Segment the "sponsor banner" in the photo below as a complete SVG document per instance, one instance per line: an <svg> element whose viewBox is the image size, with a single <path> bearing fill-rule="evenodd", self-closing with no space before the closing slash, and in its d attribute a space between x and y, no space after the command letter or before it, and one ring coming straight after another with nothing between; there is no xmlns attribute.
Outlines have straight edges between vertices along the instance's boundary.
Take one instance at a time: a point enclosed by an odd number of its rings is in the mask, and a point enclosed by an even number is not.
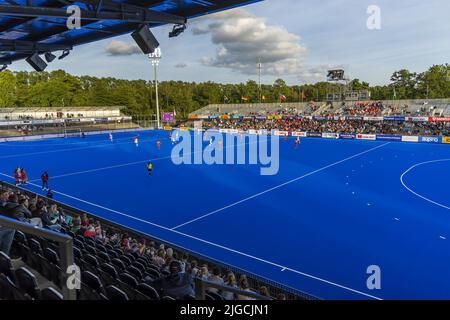
<svg viewBox="0 0 450 320"><path fill-rule="evenodd" d="M290 133L286 131L282 131L274 130L273 133L274 136L288 136L289 134Z"/></svg>
<svg viewBox="0 0 450 320"><path fill-rule="evenodd" d="M419 140L419 142L426 143L438 143L440 142L440 138L438 137L420 137Z"/></svg>
<svg viewBox="0 0 450 320"><path fill-rule="evenodd" d="M407 119L403 116L387 116L382 118L384 119L382 120L387 121L404 121Z"/></svg>
<svg viewBox="0 0 450 320"><path fill-rule="evenodd" d="M307 137L307 132L293 132L290 134L294 137Z"/></svg>
<svg viewBox="0 0 450 320"><path fill-rule="evenodd" d="M450 137L442 137L442 143L445 144L450 144Z"/></svg>
<svg viewBox="0 0 450 320"><path fill-rule="evenodd" d="M415 143L419 142L419 136L402 136L402 141L405 142L415 142Z"/></svg>
<svg viewBox="0 0 450 320"><path fill-rule="evenodd" d="M166 131L172 131L173 128L170 126L165 126L162 128Z"/></svg>
<svg viewBox="0 0 450 320"><path fill-rule="evenodd" d="M429 120L431 122L450 122L450 117L430 117Z"/></svg>
<svg viewBox="0 0 450 320"><path fill-rule="evenodd" d="M340 136L336 133L323 133L322 136L323 138L332 139L336 139Z"/></svg>
<svg viewBox="0 0 450 320"><path fill-rule="evenodd" d="M327 120L327 117L319 116L314 116L313 119L318 121L322 121Z"/></svg>
<svg viewBox="0 0 450 320"><path fill-rule="evenodd" d="M406 121L417 122L427 122L429 121L429 117L406 117L405 119Z"/></svg>
<svg viewBox="0 0 450 320"><path fill-rule="evenodd" d="M402 136L396 135L386 135L382 134L384 135L376 135L376 140L385 141L402 141Z"/></svg>
<svg viewBox="0 0 450 320"><path fill-rule="evenodd" d="M282 116L281 115L277 115L273 117L275 118L273 119L278 120L282 120Z"/></svg>
<svg viewBox="0 0 450 320"><path fill-rule="evenodd" d="M382 117L364 117L363 120L368 121L382 121L385 119Z"/></svg>
<svg viewBox="0 0 450 320"><path fill-rule="evenodd" d="M346 120L362 120L365 118L362 116L348 116L347 115Z"/></svg>
<svg viewBox="0 0 450 320"><path fill-rule="evenodd" d="M269 134L268 130L264 129L260 129L257 133L259 135L267 135Z"/></svg>
<svg viewBox="0 0 450 320"><path fill-rule="evenodd" d="M322 136L322 134L317 132L307 132L307 137L314 137L318 138L316 137L321 138Z"/></svg>
<svg viewBox="0 0 450 320"><path fill-rule="evenodd" d="M65 119L65 122L69 123L80 122L80 119L72 119L68 118L70 119Z"/></svg>
<svg viewBox="0 0 450 320"><path fill-rule="evenodd" d="M190 114L188 118L189 119L198 119L199 117L199 115L195 114Z"/></svg>
<svg viewBox="0 0 450 320"><path fill-rule="evenodd" d="M374 134L357 134L356 137L356 139L361 140L376 140L377 138L378 137Z"/></svg>
<svg viewBox="0 0 450 320"><path fill-rule="evenodd" d="M232 117L231 115L231 119L241 119L244 117L240 116L233 115Z"/></svg>
<svg viewBox="0 0 450 320"><path fill-rule="evenodd" d="M248 132L248 134L252 134L253 135L257 134L257 131L253 129L249 129Z"/></svg>
<svg viewBox="0 0 450 320"><path fill-rule="evenodd" d="M265 116L256 116L255 119L260 120L265 120L268 118Z"/></svg>
<svg viewBox="0 0 450 320"><path fill-rule="evenodd" d="M342 139L356 139L356 134L352 134L342 133L340 135L339 133L339 138Z"/></svg>
<svg viewBox="0 0 450 320"><path fill-rule="evenodd" d="M224 120L228 120L232 118L228 115L222 115L221 114L220 119Z"/></svg>
<svg viewBox="0 0 450 320"><path fill-rule="evenodd" d="M227 131L231 134L238 134L239 132L239 130L237 129L230 129Z"/></svg>
<svg viewBox="0 0 450 320"><path fill-rule="evenodd" d="M190 128L186 127L183 126L179 128L181 132L182 131L189 131L189 129Z"/></svg>
<svg viewBox="0 0 450 320"><path fill-rule="evenodd" d="M209 118L207 119L217 119L220 117L217 115L212 115L207 117Z"/></svg>

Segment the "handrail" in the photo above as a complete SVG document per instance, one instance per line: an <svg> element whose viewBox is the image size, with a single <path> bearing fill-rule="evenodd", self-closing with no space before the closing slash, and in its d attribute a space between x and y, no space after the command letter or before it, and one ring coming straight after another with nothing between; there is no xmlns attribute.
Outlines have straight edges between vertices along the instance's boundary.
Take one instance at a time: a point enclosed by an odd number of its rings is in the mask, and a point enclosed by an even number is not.
<svg viewBox="0 0 450 320"><path fill-rule="evenodd" d="M67 285L68 276L67 269L74 264L73 249L73 240L70 236L50 230L41 228L28 223L15 220L5 216L0 215L0 226L21 231L25 233L55 241L59 243L59 252L61 272L62 273L61 280L61 286L63 293L63 297L67 300L76 300L76 289L70 289Z"/></svg>
<svg viewBox="0 0 450 320"><path fill-rule="evenodd" d="M243 296L249 297L258 300L272 300L269 298L253 292L245 291L241 289L231 287L226 285L222 285L206 280L197 277L194 279L195 285L195 296L197 300L205 300L207 288L214 288L222 291L229 292Z"/></svg>

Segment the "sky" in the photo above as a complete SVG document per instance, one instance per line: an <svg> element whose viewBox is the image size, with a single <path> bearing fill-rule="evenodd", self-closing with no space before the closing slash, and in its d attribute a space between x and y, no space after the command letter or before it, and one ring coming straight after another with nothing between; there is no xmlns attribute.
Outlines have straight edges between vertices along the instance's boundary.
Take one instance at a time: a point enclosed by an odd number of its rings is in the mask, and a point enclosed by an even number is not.
<svg viewBox="0 0 450 320"><path fill-rule="evenodd" d="M204 82L236 83L257 80L257 63L262 60L262 83L270 84L280 77L290 85L310 83L326 80L327 69L340 68L346 70L346 76L351 79L357 78L375 85L387 84L393 72L404 68L416 72L422 72L435 64L450 63L450 0L267 0L251 5L190 20L186 31L177 38L167 38L172 26L164 26L152 29L159 42L163 56L159 68L159 79ZM62 69L74 75L86 75L127 79L152 79L153 73L149 58L139 51L130 35L126 35L77 47L64 60L56 60L48 66L47 71ZM10 70L33 70L26 62L15 62Z"/></svg>

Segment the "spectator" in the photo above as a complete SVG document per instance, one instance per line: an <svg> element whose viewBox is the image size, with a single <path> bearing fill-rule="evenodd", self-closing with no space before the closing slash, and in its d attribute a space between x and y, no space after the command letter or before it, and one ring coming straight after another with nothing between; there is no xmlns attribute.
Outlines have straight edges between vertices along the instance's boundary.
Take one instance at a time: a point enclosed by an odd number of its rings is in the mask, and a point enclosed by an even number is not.
<svg viewBox="0 0 450 320"><path fill-rule="evenodd" d="M215 267L214 266L212 275L209 276L207 280L210 282L220 285L224 285L224 281L222 277L221 276L221 271L219 267ZM215 288L209 288L208 291L219 294L219 290Z"/></svg>
<svg viewBox="0 0 450 320"><path fill-rule="evenodd" d="M224 285L234 288L238 288L236 278L233 272L229 271L231 272L228 272ZM236 296L234 293L225 291L221 293L223 294L222 295L225 300L233 300L237 297Z"/></svg>
<svg viewBox="0 0 450 320"><path fill-rule="evenodd" d="M170 274L166 276L151 282L150 284L161 293L162 296L168 296L172 297L176 299L183 299L187 296L194 296L194 285L192 277L189 274L181 272L181 266L179 262L174 260L170 263L169 268Z"/></svg>

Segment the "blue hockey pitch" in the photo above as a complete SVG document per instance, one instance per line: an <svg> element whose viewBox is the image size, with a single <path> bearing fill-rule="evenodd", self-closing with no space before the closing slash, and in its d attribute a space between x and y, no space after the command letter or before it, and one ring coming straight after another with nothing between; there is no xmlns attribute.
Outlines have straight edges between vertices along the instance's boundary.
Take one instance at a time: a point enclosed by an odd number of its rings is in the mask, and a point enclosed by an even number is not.
<svg viewBox="0 0 450 320"><path fill-rule="evenodd" d="M280 140L280 170L276 176L260 176L260 166L244 165L174 165L170 156L172 148L167 132L159 131L139 132L139 148L132 143L133 133L116 133L112 144L106 135L88 136L84 139L76 138L0 143L0 171L4 180L11 183L14 167L25 167L32 183L26 187L41 194L39 174L48 169L56 200L203 255L292 288L326 299L450 299L450 147L445 145L303 138L299 147L294 148L294 139ZM381 273L381 290L371 290L367 288L368 266L379 266ZM148 177L146 164L149 159L153 161L153 175ZM161 140L161 150L156 147L156 140Z"/></svg>

